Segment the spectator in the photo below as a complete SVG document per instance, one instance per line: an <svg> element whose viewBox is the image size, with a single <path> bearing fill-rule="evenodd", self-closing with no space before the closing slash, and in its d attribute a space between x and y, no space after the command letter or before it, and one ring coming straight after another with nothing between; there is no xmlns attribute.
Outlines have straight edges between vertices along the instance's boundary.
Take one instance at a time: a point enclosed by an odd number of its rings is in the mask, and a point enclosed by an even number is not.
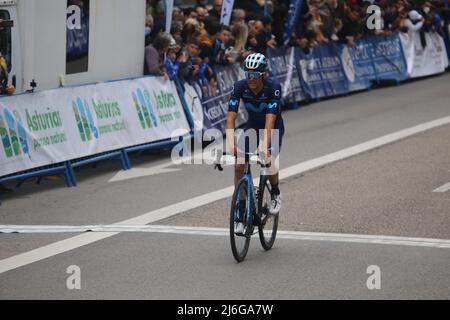
<svg viewBox="0 0 450 320"><path fill-rule="evenodd" d="M234 54L234 58L239 62L244 61L245 59L251 52L246 50L246 46L248 38L248 28L246 24L242 23L238 24L237 24L232 27L232 35L234 39L234 50L232 54Z"/></svg>
<svg viewBox="0 0 450 320"><path fill-rule="evenodd" d="M209 15L207 9L202 6L198 6L196 7L197 19L199 23L203 22L208 15Z"/></svg>
<svg viewBox="0 0 450 320"><path fill-rule="evenodd" d="M204 27L205 31L209 34L211 38L217 35L221 30L221 25L218 19L215 18L211 16L210 16L206 18L204 22Z"/></svg>
<svg viewBox="0 0 450 320"><path fill-rule="evenodd" d="M173 21L171 25L171 29L170 33L174 36L177 35L181 36L182 35L183 27L183 23L180 21Z"/></svg>
<svg viewBox="0 0 450 320"><path fill-rule="evenodd" d="M156 1L156 2L154 6L154 13L152 13L152 16L154 21L152 29L150 35L151 39L154 39L159 33L160 32L164 30L165 25L164 4L162 0Z"/></svg>
<svg viewBox="0 0 450 320"><path fill-rule="evenodd" d="M420 36L421 44L424 49L427 45L425 36L424 31L422 28L425 24L425 20L423 16L419 14L416 10L412 10L408 13L408 17L405 21L405 27L407 28L409 35L413 35L418 33Z"/></svg>
<svg viewBox="0 0 450 320"><path fill-rule="evenodd" d="M0 94L4 94L11 95L15 93L15 88L14 86L9 84L8 62L1 52L0 53Z"/></svg>
<svg viewBox="0 0 450 320"><path fill-rule="evenodd" d="M194 80L201 85L202 91L203 96L207 96L211 97L216 95L217 87L217 83L216 78L214 72L212 68L209 64L209 58L211 54L212 47L205 45L199 44L198 55L193 57L193 65L196 70L198 65L198 73L194 76Z"/></svg>
<svg viewBox="0 0 450 320"><path fill-rule="evenodd" d="M237 61L231 56L233 49L230 50L231 30L228 26L223 26L215 39L213 47L212 55L213 57L211 62L216 64L227 65Z"/></svg>
<svg viewBox="0 0 450 320"><path fill-rule="evenodd" d="M150 36L152 29L154 25L154 21L152 15L148 14L146 17L145 24L145 36L148 37Z"/></svg>
<svg viewBox="0 0 450 320"><path fill-rule="evenodd" d="M209 10L209 16L210 16L214 17L220 21L221 17L222 6L223 4L223 0L214 0L213 2L213 6L211 10Z"/></svg>
<svg viewBox="0 0 450 320"><path fill-rule="evenodd" d="M234 8L238 9L242 9L249 14L253 16L254 19L257 16L263 16L264 14L264 0L256 0L258 1L252 0L238 0L240 1L235 1Z"/></svg>
<svg viewBox="0 0 450 320"><path fill-rule="evenodd" d="M168 52L169 48L176 48L176 43L172 36L168 33L162 32L157 35L152 44L148 45L145 49L145 70L144 74L151 75L159 76L163 76L166 81L169 75L165 72L164 63L164 55Z"/></svg>
<svg viewBox="0 0 450 320"><path fill-rule="evenodd" d="M173 37L175 41L175 45L172 44L169 48L164 65L167 73L170 80L175 80L176 76L180 76L183 78L186 73L186 69L188 60L187 57L181 55L180 53L182 49L183 45L182 39L180 35L174 35Z"/></svg>
<svg viewBox="0 0 450 320"><path fill-rule="evenodd" d="M178 74L183 80L200 82L204 96L215 95L214 82L215 78L212 66L216 64L225 65L241 61L251 52L265 53L266 49L283 45L285 25L289 13L288 8L289 2L285 0L267 0L267 17L264 11L264 0L243 0L235 1L231 19L231 27L220 25L221 10L225 0L197 0L195 7L174 7L171 32L174 38L168 43L176 42L176 46L156 49L165 41L155 38L165 26L165 18L162 0L147 0L146 39L146 66L150 65L151 72L160 75L167 71L171 80ZM424 31L436 31L442 33L442 18L450 17L450 11L445 9L441 0L304 0L300 15L293 34L288 44L297 45L306 52L322 43L336 41L344 43L351 47L355 47L355 41L369 34L383 34L387 36L396 31L407 32L420 32L423 45L426 45ZM371 16L366 12L370 4L377 4L381 9L381 30L370 30L367 26L367 21ZM163 63L164 52L167 52L167 61ZM206 7L209 1L213 7ZM149 44L153 38L153 45Z"/></svg>
<svg viewBox="0 0 450 320"><path fill-rule="evenodd" d="M286 4L283 2L279 3L274 3L274 11L272 17L274 17L273 30L274 31L272 31L275 36L276 42L281 45L283 44L283 35L285 28L285 23L287 19L288 12L288 8ZM300 21L298 21L298 25L299 24L303 23ZM305 4L302 6L304 7L307 5Z"/></svg>
<svg viewBox="0 0 450 320"><path fill-rule="evenodd" d="M248 38L246 47L248 51L258 52L260 46L259 45L257 38L258 34L264 29L264 27L263 23L259 20L250 20L248 23Z"/></svg>
<svg viewBox="0 0 450 320"><path fill-rule="evenodd" d="M200 32L199 31L200 25L198 21L196 19L192 18L188 18L183 28L181 35L184 43L190 42L193 38L196 38L200 36Z"/></svg>
<svg viewBox="0 0 450 320"><path fill-rule="evenodd" d="M272 49L276 47L277 43L275 39L275 37L272 32L272 26L273 20L270 16L266 16L261 19L262 25L263 23L263 28L260 32L259 40L258 41L264 44L264 46Z"/></svg>
<svg viewBox="0 0 450 320"><path fill-rule="evenodd" d="M212 54L212 48L213 47L202 44L200 45L200 49L201 51L200 56L205 63L207 64L206 77L206 78L209 82L209 96L214 97L212 96L216 96L217 92L217 81L215 73L210 63L210 58Z"/></svg>
<svg viewBox="0 0 450 320"><path fill-rule="evenodd" d="M407 18L405 22L405 25L409 33L410 32L416 32L420 30L423 27L425 20L416 10L411 10L413 11L410 11Z"/></svg>
<svg viewBox="0 0 450 320"><path fill-rule="evenodd" d="M357 6L349 5L344 4L342 20L342 27L340 31L337 36L344 41L351 47L356 47L355 41L359 34L363 33L365 27L365 23L360 19L361 17Z"/></svg>
<svg viewBox="0 0 450 320"><path fill-rule="evenodd" d="M335 31L335 27L337 22L337 14L338 4L337 0L326 0L320 8L319 12L321 21L323 21L323 25L322 28L324 37L330 39L334 36L336 37Z"/></svg>
<svg viewBox="0 0 450 320"><path fill-rule="evenodd" d="M257 34L264 29L264 25L263 25L262 21L258 20L251 20L248 22L249 34L251 36L255 36L255 38Z"/></svg>
<svg viewBox="0 0 450 320"><path fill-rule="evenodd" d="M173 10L172 21L179 21L183 26L185 18L183 13L181 9L178 7L174 7Z"/></svg>
<svg viewBox="0 0 450 320"><path fill-rule="evenodd" d="M9 79L8 68L8 61L6 61L5 56L4 58L1 52L0 53L0 95L5 94L9 95L13 94L17 90L16 89L13 85L9 85L8 83ZM4 194L11 193L15 190L8 188L2 184L0 182L0 194ZM3 21L0 18L0 22Z"/></svg>
<svg viewBox="0 0 450 320"><path fill-rule="evenodd" d="M242 9L235 9L232 11L231 24L234 25L242 23L245 23L246 16L246 12Z"/></svg>
<svg viewBox="0 0 450 320"><path fill-rule="evenodd" d="M197 10L196 12L195 8L188 7L183 10L184 14L184 15L187 19L191 18L192 19L197 19Z"/></svg>

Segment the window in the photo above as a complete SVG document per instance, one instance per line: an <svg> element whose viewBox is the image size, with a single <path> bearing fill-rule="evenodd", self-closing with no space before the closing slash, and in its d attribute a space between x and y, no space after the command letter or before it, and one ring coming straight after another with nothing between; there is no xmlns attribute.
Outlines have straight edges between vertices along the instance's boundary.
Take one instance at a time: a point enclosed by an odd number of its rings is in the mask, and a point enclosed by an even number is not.
<svg viewBox="0 0 450 320"><path fill-rule="evenodd" d="M12 48L11 37L11 27L0 27L0 52L5 59L8 65L8 72L10 72L11 68ZM10 19L10 14L8 11L4 10L0 10L0 20L6 21L5 20L9 21Z"/></svg>
<svg viewBox="0 0 450 320"><path fill-rule="evenodd" d="M67 25L66 64L66 74L71 74L84 72L88 72L89 46L89 8L90 0L67 0Z"/></svg>

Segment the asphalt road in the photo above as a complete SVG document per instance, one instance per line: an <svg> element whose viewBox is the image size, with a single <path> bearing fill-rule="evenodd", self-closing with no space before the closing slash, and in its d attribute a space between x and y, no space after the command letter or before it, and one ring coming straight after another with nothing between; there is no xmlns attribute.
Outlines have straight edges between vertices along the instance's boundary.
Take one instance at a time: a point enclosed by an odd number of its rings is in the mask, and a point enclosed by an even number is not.
<svg viewBox="0 0 450 320"><path fill-rule="evenodd" d="M376 244L365 241L347 242L280 238L271 252L263 252L257 238L253 239L247 260L242 264L236 264L232 257L228 238L224 235L199 234L123 233L80 246L40 260L38 250L32 263L0 273L0 299L7 299L242 299L450 299L450 249L433 246ZM282 180L284 205L280 221L280 230L304 232L349 234L450 240L450 192L432 192L450 181L450 125L443 125L355 156ZM4 197L0 212L0 225L85 225L112 224L129 219L231 186L233 182L231 167L220 173L205 165L175 167L170 164L170 152L156 154L147 153L132 158L133 165L144 170L156 167L175 171L132 178L132 173L119 173L118 164L111 162L81 169L77 174L79 187L67 190L61 180L45 180L39 187L29 182L13 194ZM450 115L449 90L450 73L394 87L388 87L325 101L284 113L287 131L283 146L282 169L354 146L392 133ZM157 225L226 228L230 199L224 198L153 223ZM0 267L7 258L19 260L18 255L77 235L64 233L60 234L0 234ZM70 290L66 287L67 269L71 264L81 267L81 290ZM368 278L367 267L377 265L381 271L381 290L369 290L365 284ZM117 176L130 179L111 182Z"/></svg>

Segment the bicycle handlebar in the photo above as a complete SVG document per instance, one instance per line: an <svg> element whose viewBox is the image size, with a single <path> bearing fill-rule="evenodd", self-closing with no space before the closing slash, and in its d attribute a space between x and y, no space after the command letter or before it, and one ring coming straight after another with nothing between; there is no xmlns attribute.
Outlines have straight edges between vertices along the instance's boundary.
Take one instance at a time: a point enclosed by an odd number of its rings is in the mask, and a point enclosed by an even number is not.
<svg viewBox="0 0 450 320"><path fill-rule="evenodd" d="M245 163L246 163L250 162L250 158L253 156L259 157L258 158L256 162L256 163L262 167L263 168L270 168L271 166L271 162L267 162L269 163L267 165L261 158L259 153L245 153ZM222 155L217 155L216 163L214 167L214 170L218 170L222 173L224 171L223 167L221 163L223 156L225 156L232 155L225 153L227 152L223 152ZM237 158L237 155L233 157Z"/></svg>

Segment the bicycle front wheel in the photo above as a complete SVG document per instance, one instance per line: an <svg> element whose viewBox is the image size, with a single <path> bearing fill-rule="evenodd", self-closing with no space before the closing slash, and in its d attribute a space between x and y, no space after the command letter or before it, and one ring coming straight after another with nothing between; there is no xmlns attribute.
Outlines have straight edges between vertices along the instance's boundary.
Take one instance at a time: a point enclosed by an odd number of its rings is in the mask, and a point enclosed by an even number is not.
<svg viewBox="0 0 450 320"><path fill-rule="evenodd" d="M230 234L231 246L234 258L240 263L244 261L248 251L251 238L252 227L246 223L245 214L247 208L250 204L246 201L248 198L247 194L248 192L247 184L245 181L241 181L238 186L235 190L232 200L230 216ZM240 223L244 224L242 230L238 230L239 225ZM240 206L245 206L241 209Z"/></svg>
<svg viewBox="0 0 450 320"><path fill-rule="evenodd" d="M261 179L259 197L258 201L259 209L259 213L261 220L261 224L259 227L259 236L262 247L267 251L271 250L275 242L278 228L279 215L274 215L270 214L269 209L271 202L271 186L268 177L262 177Z"/></svg>

